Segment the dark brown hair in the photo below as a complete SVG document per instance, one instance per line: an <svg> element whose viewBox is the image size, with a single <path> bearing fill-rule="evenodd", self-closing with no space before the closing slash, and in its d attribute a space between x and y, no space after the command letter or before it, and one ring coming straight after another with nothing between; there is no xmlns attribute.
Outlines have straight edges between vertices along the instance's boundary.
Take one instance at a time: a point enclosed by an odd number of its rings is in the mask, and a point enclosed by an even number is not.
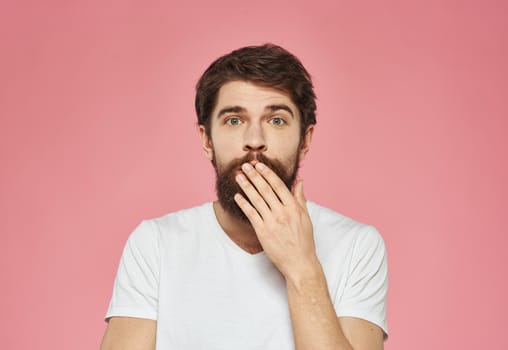
<svg viewBox="0 0 508 350"><path fill-rule="evenodd" d="M266 44L259 46L248 46L236 50L219 58L210 65L198 81L196 88L195 107L198 119L198 124L204 126L206 132L210 137L210 116L216 104L219 90L226 82L242 80L268 87L279 89L288 93L293 103L298 107L301 118L301 134L303 135L308 126L316 123L315 112L316 108L315 99L316 99L310 75L303 66L299 59L281 47L273 44Z"/></svg>

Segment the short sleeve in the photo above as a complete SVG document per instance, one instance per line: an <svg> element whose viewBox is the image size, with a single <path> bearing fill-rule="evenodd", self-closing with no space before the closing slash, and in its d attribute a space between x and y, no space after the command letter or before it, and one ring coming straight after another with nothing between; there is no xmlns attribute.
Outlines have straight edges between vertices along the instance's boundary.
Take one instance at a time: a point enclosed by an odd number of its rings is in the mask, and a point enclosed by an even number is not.
<svg viewBox="0 0 508 350"><path fill-rule="evenodd" d="M349 273L343 295L337 309L338 316L347 316L361 318L371 322L379 326L384 331L386 339L388 332L386 317L386 301L388 285L388 274L386 250L382 237L373 226L367 226L361 230L355 242L349 269Z"/></svg>
<svg viewBox="0 0 508 350"><path fill-rule="evenodd" d="M105 317L107 321L112 316L136 317L157 320L160 259L158 231L150 221L143 221L131 234L128 239L123 251L114 284L113 293L108 310Z"/></svg>

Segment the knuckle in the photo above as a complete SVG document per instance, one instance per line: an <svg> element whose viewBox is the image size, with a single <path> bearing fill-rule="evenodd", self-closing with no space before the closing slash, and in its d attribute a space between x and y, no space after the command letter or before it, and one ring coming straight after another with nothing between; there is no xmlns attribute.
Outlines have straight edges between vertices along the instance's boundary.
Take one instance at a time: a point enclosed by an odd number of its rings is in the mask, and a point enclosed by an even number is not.
<svg viewBox="0 0 508 350"><path fill-rule="evenodd" d="M254 179L258 178L259 177L260 177L259 173L255 171L251 171L247 173L248 177Z"/></svg>
<svg viewBox="0 0 508 350"><path fill-rule="evenodd" d="M265 203L263 199L258 196L254 197L256 198L251 199L251 200L255 206L259 208L259 207Z"/></svg>
<svg viewBox="0 0 508 350"><path fill-rule="evenodd" d="M252 188L253 187L251 182L249 181L244 181L241 185L243 188L248 189Z"/></svg>
<svg viewBox="0 0 508 350"><path fill-rule="evenodd" d="M256 212L256 210L250 206L246 206L245 209L245 214L249 217L255 214Z"/></svg>
<svg viewBox="0 0 508 350"><path fill-rule="evenodd" d="M285 189L287 189L287 188L283 183L279 182L275 182L273 186L272 186L275 191L277 192L281 191Z"/></svg>
<svg viewBox="0 0 508 350"><path fill-rule="evenodd" d="M260 183L258 187L260 191L260 192L267 193L271 190L271 188L265 181L264 183Z"/></svg>

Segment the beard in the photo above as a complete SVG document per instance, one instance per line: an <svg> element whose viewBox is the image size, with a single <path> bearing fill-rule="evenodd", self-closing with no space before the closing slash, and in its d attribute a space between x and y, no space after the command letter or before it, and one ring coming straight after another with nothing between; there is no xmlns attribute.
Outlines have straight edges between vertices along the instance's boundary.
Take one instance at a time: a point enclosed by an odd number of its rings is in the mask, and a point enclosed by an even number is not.
<svg viewBox="0 0 508 350"><path fill-rule="evenodd" d="M233 217L239 219L244 222L250 222L234 199L234 195L238 193L242 194L245 199L254 207L248 197L244 194L242 189L238 184L235 179L238 172L242 172L241 165L255 160L264 164L277 174L291 192L297 176L299 165L299 152L296 152L293 158L287 165L276 159L270 159L260 153L249 152L242 158L232 160L228 165L218 165L215 156L214 151L212 161L216 174L216 191L219 202L223 209Z"/></svg>

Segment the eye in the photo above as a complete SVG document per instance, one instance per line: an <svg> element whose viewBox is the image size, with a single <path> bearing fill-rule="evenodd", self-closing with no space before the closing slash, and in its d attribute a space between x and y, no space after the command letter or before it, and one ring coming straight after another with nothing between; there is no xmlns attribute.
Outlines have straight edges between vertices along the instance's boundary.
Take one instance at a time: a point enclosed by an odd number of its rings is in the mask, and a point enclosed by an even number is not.
<svg viewBox="0 0 508 350"><path fill-rule="evenodd" d="M239 119L241 118L233 117L232 117L226 120L226 124L234 126L239 125L243 122Z"/></svg>
<svg viewBox="0 0 508 350"><path fill-rule="evenodd" d="M275 126L281 126L287 123L286 122L283 118L277 117L275 117L269 120L270 123Z"/></svg>

